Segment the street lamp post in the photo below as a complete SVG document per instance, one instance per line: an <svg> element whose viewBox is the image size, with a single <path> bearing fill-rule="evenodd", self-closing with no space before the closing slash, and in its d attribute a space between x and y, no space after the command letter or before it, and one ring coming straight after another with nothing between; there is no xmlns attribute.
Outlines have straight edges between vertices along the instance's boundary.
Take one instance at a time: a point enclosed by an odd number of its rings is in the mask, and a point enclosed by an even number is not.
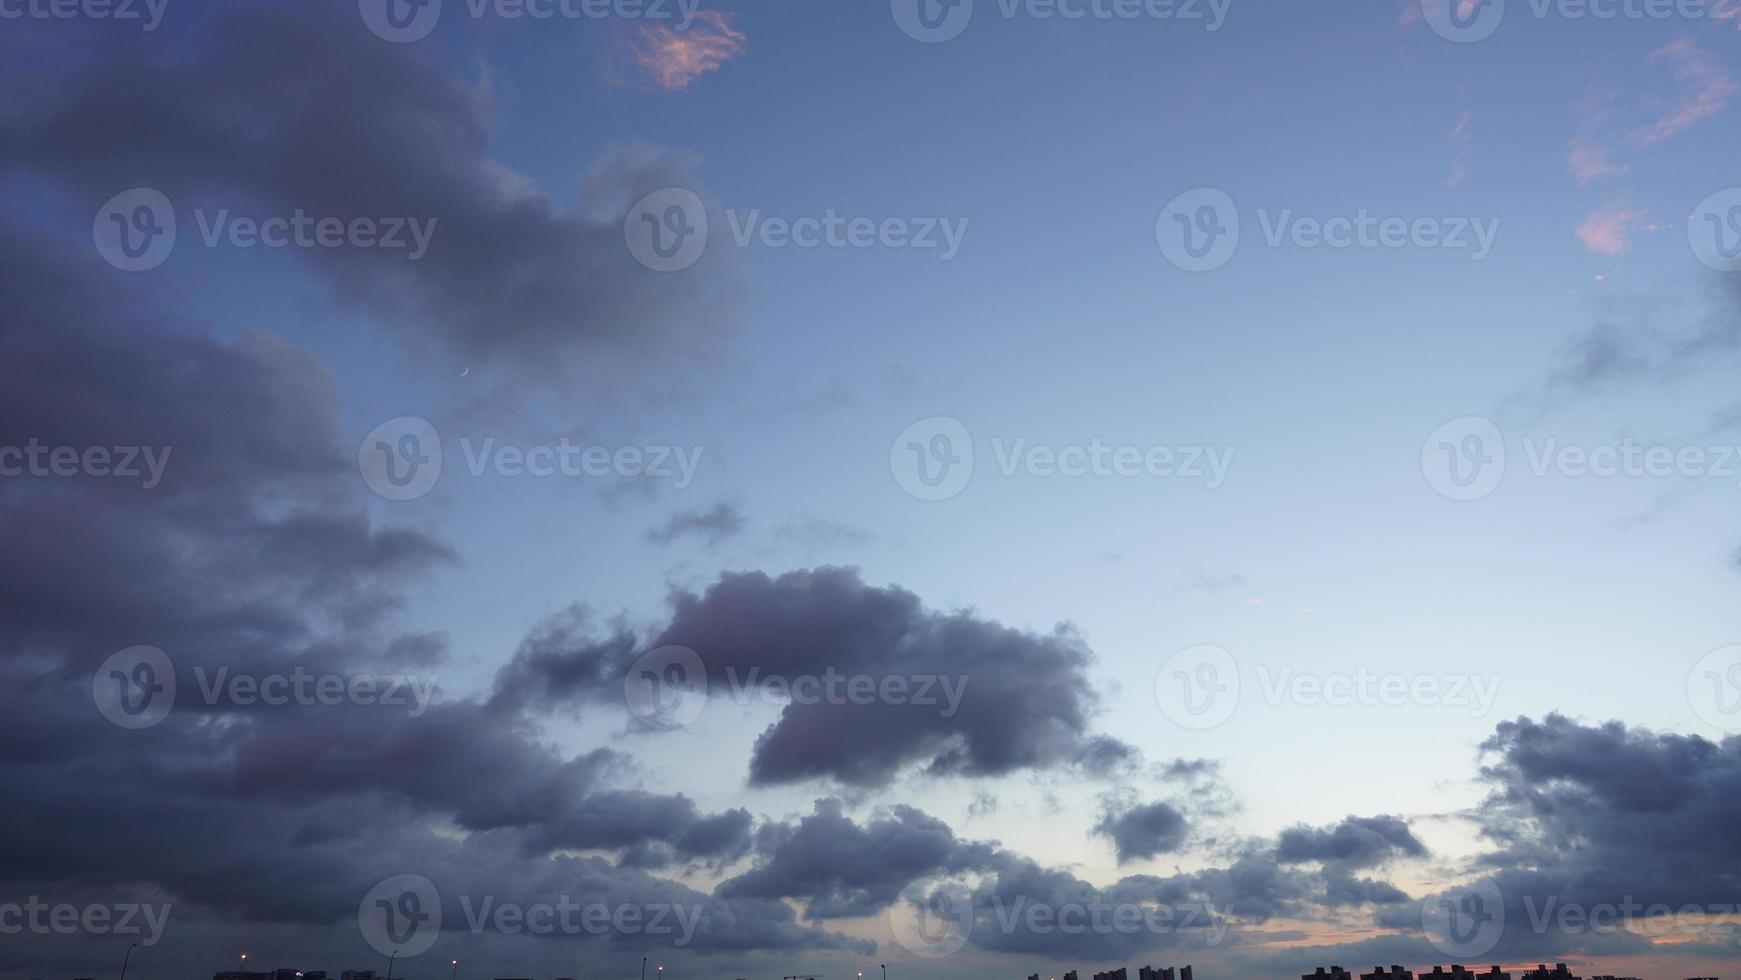
<svg viewBox="0 0 1741 980"><path fill-rule="evenodd" d="M389 966L386 980L392 980L394 964L395 963L398 950L394 949L390 957Z"/></svg>
<svg viewBox="0 0 1741 980"><path fill-rule="evenodd" d="M454 959L452 962L452 972L451 974L452 980L457 980L457 970L458 960Z"/></svg>
<svg viewBox="0 0 1741 980"><path fill-rule="evenodd" d="M120 980L125 980L128 964L132 950L138 946L137 942L129 945L125 955L123 964L120 975Z"/></svg>
<svg viewBox="0 0 1741 980"><path fill-rule="evenodd" d="M645 980L645 970L647 963L647 958L643 957L641 968L641 980Z"/></svg>
<svg viewBox="0 0 1741 980"><path fill-rule="evenodd" d="M247 958L247 954L243 952L240 956L237 980L242 980L241 975L245 973L245 966Z"/></svg>

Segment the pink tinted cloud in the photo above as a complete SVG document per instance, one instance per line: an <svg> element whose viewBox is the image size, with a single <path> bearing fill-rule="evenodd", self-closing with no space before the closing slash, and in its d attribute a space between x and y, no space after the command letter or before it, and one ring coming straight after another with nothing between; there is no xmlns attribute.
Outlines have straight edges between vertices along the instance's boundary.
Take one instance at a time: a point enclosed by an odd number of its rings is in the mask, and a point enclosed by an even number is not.
<svg viewBox="0 0 1741 980"><path fill-rule="evenodd" d="M1631 135L1630 140L1640 146L1649 146L1672 137L1696 123L1719 113L1726 107L1728 99L1737 92L1737 86L1730 74L1687 39L1683 38L1649 55L1650 62L1667 61L1672 63L1675 77L1690 90L1669 112L1651 125L1640 128Z"/></svg>
<svg viewBox="0 0 1741 980"><path fill-rule="evenodd" d="M1596 253L1613 256L1624 254L1630 247L1629 234L1640 226L1642 214L1623 204L1607 205L1590 214L1576 230L1576 235L1586 248Z"/></svg>
<svg viewBox="0 0 1741 980"><path fill-rule="evenodd" d="M1569 144L1567 161L1579 185L1586 185L1597 178L1623 175L1629 171L1629 165L1615 163L1610 160L1611 148L1585 136L1572 138Z"/></svg>
<svg viewBox="0 0 1741 980"><path fill-rule="evenodd" d="M1446 186L1454 187L1461 183L1467 175L1469 167L1469 152L1470 136L1468 129L1472 116L1470 112L1466 110L1460 114L1459 120L1452 132L1452 140L1458 151L1452 163L1451 173L1446 182Z"/></svg>
<svg viewBox="0 0 1741 980"><path fill-rule="evenodd" d="M728 15L711 11L700 11L686 30L678 30L662 23L644 23L630 42L636 64L657 87L670 91L686 90L697 77L720 68L726 62L743 53L745 35L733 28Z"/></svg>

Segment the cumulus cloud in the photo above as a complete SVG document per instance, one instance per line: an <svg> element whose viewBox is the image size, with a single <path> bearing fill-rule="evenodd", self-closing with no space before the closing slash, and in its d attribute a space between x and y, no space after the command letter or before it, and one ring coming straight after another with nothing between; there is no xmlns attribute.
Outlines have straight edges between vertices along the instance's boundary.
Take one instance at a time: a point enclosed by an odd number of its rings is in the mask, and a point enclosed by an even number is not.
<svg viewBox="0 0 1741 980"><path fill-rule="evenodd" d="M92 259L10 231L0 234L0 282L12 304L0 331L0 445L172 447L158 486L90 476L0 482L0 609L0 774L9 803L0 814L0 883L9 895L147 895L176 903L177 918L300 926L312 947L341 949L325 928L355 920L359 900L379 880L411 869L436 881L445 894L554 901L560 896L695 903L709 912L696 948L864 948L863 942L798 924L780 903L711 897L643 870L681 861L728 862L748 851L753 819L742 809L708 814L686 797L639 790L629 760L608 748L567 756L546 743L525 717L442 695L436 681L446 661L444 638L401 631L396 622L406 591L457 560L449 544L418 529L379 525L369 517L331 376L319 360L262 331L220 343L157 309L146 294L113 286ZM107 721L91 698L97 665L112 652L141 643L165 650L177 685L173 710L155 727L128 731ZM423 671L431 701L393 704L350 700L285 704L225 694L222 677L402 677ZM24 939L9 942L9 962L36 962Z"/></svg>
<svg viewBox="0 0 1741 980"><path fill-rule="evenodd" d="M1058 767L1102 775L1136 759L1134 748L1089 729L1099 701L1087 677L1095 657L1075 629L1064 624L1045 634L1016 630L966 612L945 613L926 609L915 594L896 587L870 587L852 569L827 567L772 576L759 572L726 574L701 593L674 592L669 621L644 642L624 631L597 638L585 617L563 616L537 632L498 676L495 702L503 707L554 707L576 700L620 701L624 676L635 657L645 650L678 645L696 651L705 667L708 694L722 696L766 678L857 677L902 679L903 697L831 704L826 698L788 701L757 741L750 759L751 782L765 785L826 778L861 788L885 785L910 766L934 776L984 776Z"/></svg>
<svg viewBox="0 0 1741 980"><path fill-rule="evenodd" d="M735 322L739 284L727 261L712 253L682 275L661 275L636 264L624 242L623 221L637 198L664 187L694 185L692 156L630 145L609 150L582 173L582 208L564 213L547 193L491 156L493 113L487 87L466 85L406 49L357 30L355 4L313 0L306 3L248 5L219 17L208 44L175 55L158 46L117 46L96 60L76 60L34 98L0 102L0 167L69 184L95 212L100 203L131 186L150 185L171 198L188 239L198 234L193 208L252 216L305 214L317 219L402 218L434 223L427 253L414 262L388 248L295 249L326 280L338 301L365 310L400 337L413 356L456 359L488 377L492 367L513 368L517 382L585 379L599 392L655 358L667 368L716 350Z"/></svg>
<svg viewBox="0 0 1741 980"><path fill-rule="evenodd" d="M1184 815L1166 802L1154 802L1105 813L1095 827L1095 833L1112 840L1120 864L1150 858L1180 849L1189 831L1189 824Z"/></svg>

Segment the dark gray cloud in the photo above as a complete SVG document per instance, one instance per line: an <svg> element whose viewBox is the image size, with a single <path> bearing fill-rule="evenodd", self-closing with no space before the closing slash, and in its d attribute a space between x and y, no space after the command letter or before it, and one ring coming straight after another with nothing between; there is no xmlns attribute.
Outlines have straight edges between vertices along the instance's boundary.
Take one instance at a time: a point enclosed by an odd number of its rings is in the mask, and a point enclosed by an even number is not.
<svg viewBox="0 0 1741 980"><path fill-rule="evenodd" d="M1095 827L1095 833L1109 838L1113 843L1120 864L1149 858L1179 850L1183 845L1190 828L1185 816L1166 802L1152 802L1105 814Z"/></svg>
<svg viewBox="0 0 1741 980"><path fill-rule="evenodd" d="M647 539L652 542L667 545L681 538L693 536L702 539L710 546L741 533L746 522L737 507L729 503L721 502L706 510L690 510L673 513L662 525L647 532Z"/></svg>
<svg viewBox="0 0 1741 980"><path fill-rule="evenodd" d="M643 644L625 629L597 639L583 614L572 612L536 632L498 676L495 703L503 708L556 707L578 699L620 700L627 668L641 651L673 645L696 650L705 666L709 693L722 697L754 678L820 677L828 673L932 684L927 705L910 685L904 704L877 698L871 704L790 701L757 741L750 760L752 782L767 785L828 777L850 786L883 786L910 765L936 776L983 776L1056 766L1101 775L1138 759L1135 749L1111 737L1091 734L1088 727L1099 701L1087 678L1094 654L1068 624L1043 634L1012 629L966 612L946 613L929 610L908 590L867 586L854 569L825 567L772 577L760 572L726 574L701 593L674 592L669 622ZM959 704L947 703L948 690L959 691Z"/></svg>
<svg viewBox="0 0 1741 980"><path fill-rule="evenodd" d="M1370 868L1397 858L1427 856L1427 849L1414 835L1407 822L1399 817L1383 815L1372 817L1349 817L1330 828L1295 827L1284 831L1279 837L1276 851L1277 859L1285 863L1318 862L1347 869Z"/></svg>
<svg viewBox="0 0 1741 980"><path fill-rule="evenodd" d="M137 185L155 187L175 202L184 239L198 237L193 208L253 216L305 214L343 219L394 217L436 222L427 254L415 262L390 248L294 249L329 280L338 299L375 313L418 357L439 353L484 371L496 365L512 368L517 383L585 376L596 400L613 377L646 377L645 362L657 356L663 379L688 358L709 356L734 329L739 289L726 250L715 249L684 274L658 274L635 263L624 242L623 221L636 199L659 188L694 185L692 157L633 144L611 150L580 172L583 209L565 214L546 192L490 156L494 112L487 82L468 86L401 45L384 44L359 26L355 2L313 0L245 5L212 17L207 42L188 51L110 41L99 58L69 59L60 74L0 100L0 168L65 183L80 194L92 213L110 196Z"/></svg>
<svg viewBox="0 0 1741 980"><path fill-rule="evenodd" d="M706 813L687 797L638 790L628 758L606 748L565 758L527 717L429 690L433 704L270 704L205 693L216 678L420 671L433 686L446 662L444 638L398 628L405 592L458 560L438 536L371 520L331 376L317 359L262 331L219 343L157 310L146 295L112 285L94 258L0 231L0 280L10 312L0 326L0 445L150 446L170 449L159 485L92 476L7 478L0 487L0 674L0 891L10 896L148 895L175 904L177 922L302 930L299 948L355 951L357 903L381 879L410 870L435 880L444 895L551 901L561 897L696 903L707 912L695 950L866 949L863 942L801 924L780 902L712 897L644 870L682 862L727 863L748 851L753 821L747 810ZM142 643L168 652L178 686L174 710L157 726L132 732L108 722L92 699L93 674L108 654ZM7 939L9 969L67 956L53 940ZM208 967L210 951L172 937L157 966ZM631 946L649 939L613 933L606 943Z"/></svg>
<svg viewBox="0 0 1741 980"><path fill-rule="evenodd" d="M959 872L988 866L999 855L995 845L960 841L946 824L909 806L898 806L861 826L845 816L839 800L817 800L814 813L793 824L768 825L758 835L757 850L762 859L756 868L722 884L717 893L723 897L792 898L803 900L807 918L822 919L870 915L886 909L912 880L930 874Z"/></svg>

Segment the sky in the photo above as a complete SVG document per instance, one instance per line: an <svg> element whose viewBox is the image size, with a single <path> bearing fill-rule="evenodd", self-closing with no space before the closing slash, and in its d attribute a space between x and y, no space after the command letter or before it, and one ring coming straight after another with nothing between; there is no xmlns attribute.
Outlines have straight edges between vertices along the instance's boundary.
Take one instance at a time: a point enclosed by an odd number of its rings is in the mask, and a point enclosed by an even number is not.
<svg viewBox="0 0 1741 980"><path fill-rule="evenodd" d="M1741 798L1741 404L1730 381L1741 357L1741 7L1730 0L1391 0L1330 6L1231 0L215 0L0 0L0 787L0 979L201 977L237 966L439 977L766 976L989 978L1193 963L1202 980L1293 977L1320 967L1567 964L1577 976L1719 977L1737 961Z"/></svg>

